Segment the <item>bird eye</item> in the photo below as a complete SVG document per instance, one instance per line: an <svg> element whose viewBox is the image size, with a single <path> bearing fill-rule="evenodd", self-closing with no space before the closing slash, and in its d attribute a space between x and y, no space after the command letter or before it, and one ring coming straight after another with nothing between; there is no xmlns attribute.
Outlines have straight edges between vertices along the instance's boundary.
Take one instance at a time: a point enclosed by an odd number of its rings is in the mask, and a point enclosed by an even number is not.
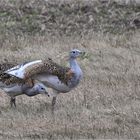
<svg viewBox="0 0 140 140"><path fill-rule="evenodd" d="M44 90L43 86L42 88L41 86L41 90Z"/></svg>
<svg viewBox="0 0 140 140"><path fill-rule="evenodd" d="M74 50L73 53L76 53Z"/></svg>

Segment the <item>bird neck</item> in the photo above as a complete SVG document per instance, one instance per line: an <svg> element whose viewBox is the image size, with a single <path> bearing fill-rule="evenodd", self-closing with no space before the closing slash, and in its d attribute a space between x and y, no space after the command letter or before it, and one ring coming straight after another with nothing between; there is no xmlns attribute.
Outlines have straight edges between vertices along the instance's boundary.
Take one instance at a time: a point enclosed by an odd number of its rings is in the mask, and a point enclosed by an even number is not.
<svg viewBox="0 0 140 140"><path fill-rule="evenodd" d="M78 67L79 67L79 66L75 58L70 57L70 67L73 71L74 70Z"/></svg>
<svg viewBox="0 0 140 140"><path fill-rule="evenodd" d="M33 96L40 93L37 92L39 91L35 89L37 88L32 87L31 89L31 87L23 86L22 89L25 94L29 96Z"/></svg>
<svg viewBox="0 0 140 140"><path fill-rule="evenodd" d="M33 88L31 89L29 89L26 93L26 95L30 96L34 96L41 93L38 92L38 91Z"/></svg>
<svg viewBox="0 0 140 140"><path fill-rule="evenodd" d="M33 87L34 88L29 89L29 92L32 93L38 92L38 90Z"/></svg>
<svg viewBox="0 0 140 140"><path fill-rule="evenodd" d="M72 88L76 87L79 83L82 77L82 71L75 58L70 58L70 67L71 69L74 73L74 75L70 81L68 85L69 85L70 88Z"/></svg>

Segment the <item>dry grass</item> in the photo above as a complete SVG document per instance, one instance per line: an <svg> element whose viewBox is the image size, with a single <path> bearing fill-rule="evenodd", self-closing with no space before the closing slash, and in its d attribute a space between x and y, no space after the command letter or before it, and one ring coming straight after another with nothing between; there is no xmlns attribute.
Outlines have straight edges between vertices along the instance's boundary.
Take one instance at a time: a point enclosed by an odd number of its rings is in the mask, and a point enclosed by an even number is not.
<svg viewBox="0 0 140 140"><path fill-rule="evenodd" d="M120 2L116 2L113 0L73 0L40 0L42 1L34 0L31 1L27 0L0 0L0 19L1 17L0 26L0 33L7 35L8 34L13 34L17 36L25 34L31 35L38 34L42 35L59 36L64 36L62 35L70 36L77 35L84 36L92 32L97 32L118 34L122 34L125 32L129 32L134 30L140 28L140 15L139 13L140 5L133 0L123 0L124 3ZM124 1L131 1L130 4Z"/></svg>
<svg viewBox="0 0 140 140"><path fill-rule="evenodd" d="M54 115L51 114L51 98L41 95L30 98L26 96L21 96L17 97L17 109L11 109L9 105L9 97L1 91L0 98L0 139L47 139L51 140L56 139L119 139L140 139L140 70L140 32L125 32L120 35L112 34L108 33L104 34L100 32L94 33L96 32L87 29L88 35L74 35L69 37L64 34L64 36L53 36L37 34L30 36L25 33L15 36L13 30L7 31L7 29L3 28L4 33L0 35L0 62L4 61L5 58L13 62L15 61L19 63L26 61L38 59L45 59L46 57L50 57L55 61L63 65L67 65L65 58L68 54L68 51L73 48L77 48L86 52L85 56L81 59L78 60L84 73L84 78L78 87L72 91L66 94L60 94L58 97ZM6 5L5 7L9 6L9 0L5 1L1 1L1 3ZM16 3L15 6L19 6L19 2L13 1ZM25 6L28 1L23 0ZM18 33L18 28L14 31Z"/></svg>
<svg viewBox="0 0 140 140"><path fill-rule="evenodd" d="M123 36L113 37L94 34L92 37L80 39L75 37L75 39L66 38L56 39L49 39L46 37L38 37L19 38L16 40L12 37L7 40L4 45L5 47L1 48L1 61L5 58L20 62L28 60L50 57L59 63L64 63L65 57L70 49L75 48L86 51L87 53L83 59L79 61L84 72L84 78L79 87L67 94L59 95L56 106L54 116L52 116L50 107L51 105L51 98L42 96L41 95L31 98L25 96L17 97L17 109L11 109L9 106L9 101L7 96L1 93L0 104L1 115L0 124L0 134L2 138L13 139L76 139L81 138L90 139L95 138L125 139L140 139L140 109L139 104L140 95L139 76L140 58L139 54L140 34L136 33L128 38L129 37Z"/></svg>

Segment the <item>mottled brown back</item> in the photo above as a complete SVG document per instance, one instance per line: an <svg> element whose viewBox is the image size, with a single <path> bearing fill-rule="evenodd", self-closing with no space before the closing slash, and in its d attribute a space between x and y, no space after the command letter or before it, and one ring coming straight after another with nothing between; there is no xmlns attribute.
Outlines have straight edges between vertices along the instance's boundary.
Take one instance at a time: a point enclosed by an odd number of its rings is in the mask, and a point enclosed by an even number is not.
<svg viewBox="0 0 140 140"><path fill-rule="evenodd" d="M0 66L0 74L9 69L15 66L17 64L9 63L1 63Z"/></svg>
<svg viewBox="0 0 140 140"><path fill-rule="evenodd" d="M43 73L47 73L49 74L58 76L58 77L62 82L67 83L67 81L72 77L73 73L71 71L70 73L70 68L58 65L58 64L54 62L50 59L46 59L48 60L45 60L41 63L33 64L32 66L25 69L25 79L27 79L38 74Z"/></svg>
<svg viewBox="0 0 140 140"><path fill-rule="evenodd" d="M12 82L13 84L18 82L22 82L22 80L16 77L13 77L3 72L17 65L17 63L10 63L4 62L6 63L1 63L0 66L0 81L1 81L7 85L11 84Z"/></svg>

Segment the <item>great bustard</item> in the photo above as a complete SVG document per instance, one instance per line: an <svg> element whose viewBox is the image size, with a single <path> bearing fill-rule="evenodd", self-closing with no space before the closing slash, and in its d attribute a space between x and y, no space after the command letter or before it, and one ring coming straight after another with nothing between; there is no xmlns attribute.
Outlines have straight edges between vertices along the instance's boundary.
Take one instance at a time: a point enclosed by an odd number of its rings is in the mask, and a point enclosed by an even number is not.
<svg viewBox="0 0 140 140"><path fill-rule="evenodd" d="M14 65L11 63L3 63L1 64L0 65L0 88L5 91L5 93L11 97L10 103L12 107L14 105L16 108L16 98L14 97L24 94L31 97L32 96L34 96L38 94L47 94L48 96L47 88L44 84L36 80L35 79L34 84L35 85L31 86L26 82L25 83L23 79L21 83L21 80L17 80L16 78L16 80L11 76L5 75L4 71L10 67Z"/></svg>
<svg viewBox="0 0 140 140"><path fill-rule="evenodd" d="M44 61L40 60L38 60L23 64L12 68L6 71L5 70L5 75L12 76L13 79L14 77L16 82L16 80L23 81L21 80L28 81L26 82L31 84L29 85L34 85L34 80L37 80L41 82L48 87L52 88L54 91L52 102L53 109L56 102L56 96L60 93L66 93L70 91L78 85L83 75L82 71L80 67L77 62L76 58L80 56L80 55L84 53L76 49L73 50L69 52L69 59L70 67L67 67L61 66L55 63L50 59Z"/></svg>

